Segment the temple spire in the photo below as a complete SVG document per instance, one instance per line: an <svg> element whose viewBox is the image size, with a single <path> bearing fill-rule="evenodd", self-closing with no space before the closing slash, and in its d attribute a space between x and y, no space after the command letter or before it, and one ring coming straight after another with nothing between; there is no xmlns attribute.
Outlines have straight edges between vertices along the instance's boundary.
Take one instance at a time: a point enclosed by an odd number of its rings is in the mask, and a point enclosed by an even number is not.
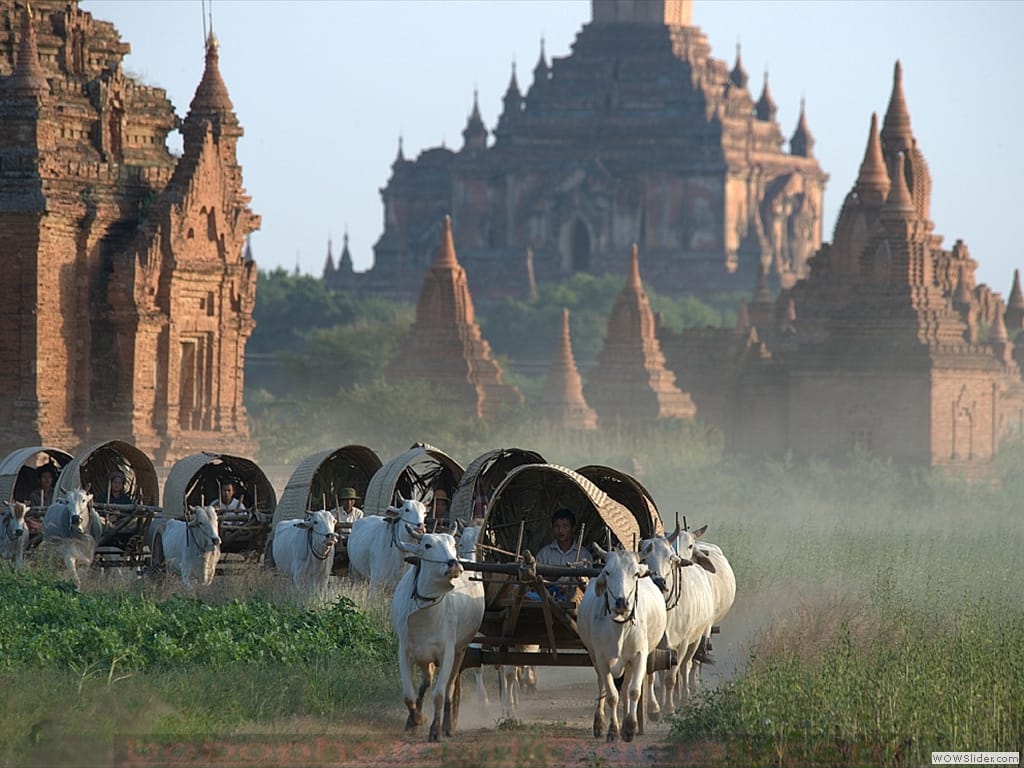
<svg viewBox="0 0 1024 768"><path fill-rule="evenodd" d="M1014 269L1013 280L1011 290L1007 302L1005 322L1009 330L1014 332L1024 327L1024 294L1022 294L1019 269Z"/></svg>
<svg viewBox="0 0 1024 768"><path fill-rule="evenodd" d="M813 157L813 148L815 141L808 127L806 116L805 99L801 99L800 113L797 126L793 135L790 140L790 146L791 154L795 156L809 157Z"/></svg>
<svg viewBox="0 0 1024 768"><path fill-rule="evenodd" d="M14 92L43 96L49 92L49 84L40 63L36 42L35 30L32 21L32 13L31 6L27 4L21 15L21 33L18 39L17 60L10 82L9 86Z"/></svg>
<svg viewBox="0 0 1024 768"><path fill-rule="evenodd" d="M572 350L568 309L563 307L561 331L552 363L545 381L541 404L541 408L546 420L568 429L595 429L597 425L597 415L586 403L583 393L582 382Z"/></svg>
<svg viewBox="0 0 1024 768"><path fill-rule="evenodd" d="M452 230L451 217L447 214L444 218L443 225L442 237L433 266L433 268L455 268L459 267L455 252Z"/></svg>
<svg viewBox="0 0 1024 768"><path fill-rule="evenodd" d="M474 87L473 104L466 126L462 132L464 143L463 148L473 151L479 151L485 149L488 135L488 131L482 119L479 108L478 99L478 91Z"/></svg>
<svg viewBox="0 0 1024 768"><path fill-rule="evenodd" d="M894 67L893 84L891 95L881 130L881 139L885 149L889 151L906 151L914 146L914 139L902 84L902 69L901 62L897 60Z"/></svg>
<svg viewBox="0 0 1024 768"><path fill-rule="evenodd" d="M886 199L891 185L882 152L878 129L877 113L872 113L868 140L864 156L855 186L856 191L862 200L868 200L879 203Z"/></svg>
<svg viewBox="0 0 1024 768"><path fill-rule="evenodd" d="M755 112L758 119L765 121L774 121L777 113L777 106L772 97L769 86L769 77L767 69L764 74L763 86L761 94L755 106Z"/></svg>
<svg viewBox="0 0 1024 768"><path fill-rule="evenodd" d="M737 88L746 88L749 80L749 77L742 63L741 52L741 45L737 42L736 49L736 59L734 67L730 73L730 80Z"/></svg>
<svg viewBox="0 0 1024 768"><path fill-rule="evenodd" d="M333 276L336 271L335 265L332 252L332 241L329 237L328 242L327 254L323 271L323 279L328 280Z"/></svg>
<svg viewBox="0 0 1024 768"><path fill-rule="evenodd" d="M904 169L905 157L902 152L897 157L895 170L891 188L883 207L883 213L897 213L904 215L915 213L914 201L907 186Z"/></svg>

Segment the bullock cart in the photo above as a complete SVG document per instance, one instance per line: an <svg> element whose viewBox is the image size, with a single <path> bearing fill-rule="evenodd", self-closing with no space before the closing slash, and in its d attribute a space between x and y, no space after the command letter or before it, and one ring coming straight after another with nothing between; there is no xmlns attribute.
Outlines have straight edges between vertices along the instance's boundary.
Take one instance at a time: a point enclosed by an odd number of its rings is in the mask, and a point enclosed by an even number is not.
<svg viewBox="0 0 1024 768"><path fill-rule="evenodd" d="M30 506L26 516L30 532L28 547L35 547L41 540L41 521L46 511L46 505L33 503L33 493L39 499L42 495L37 493L41 488L43 472L47 469L52 470L51 474L54 479L54 491L56 486L56 479L66 465L72 461L72 455L54 447L37 446L17 449L6 456L0 463L0 502L9 501L20 501Z"/></svg>
<svg viewBox="0 0 1024 768"><path fill-rule="evenodd" d="M219 500L222 489L229 483L234 486L238 507L218 510L221 555L235 555L246 561L257 561L264 552L277 504L274 488L260 467L251 459L223 454L200 452L180 459L173 465L165 482L163 509L150 528L153 568L160 569L163 565L162 531L169 519L184 520L190 507L214 504Z"/></svg>
<svg viewBox="0 0 1024 768"><path fill-rule="evenodd" d="M463 662L463 668L483 665L592 666L578 633L575 617L587 578L600 574L600 569L584 565L558 566L538 564L533 555L551 540L551 512L563 507L573 511L577 519L578 551L595 543L607 549L620 544L634 549L647 526L656 526L646 505L638 516L585 477L569 468L551 464L528 464L511 469L496 488L487 505L478 541L477 563L462 563L467 570L478 571L485 587L485 612L481 627ZM668 669L672 662L668 652L652 654L648 669ZM557 591L548 589L555 580L560 580ZM538 648L532 651L522 650L526 644Z"/></svg>
<svg viewBox="0 0 1024 768"><path fill-rule="evenodd" d="M376 453L363 445L348 445L337 449L322 451L308 456L298 464L290 477L275 511L267 544L265 562L269 566L273 566L272 547L273 532L279 522L303 518L306 512L324 509L337 511L340 507L339 494L342 488L353 488L360 499L364 499L371 479L383 465ZM347 541L352 522L339 522L336 529L339 535L332 572L343 573L348 569Z"/></svg>
<svg viewBox="0 0 1024 768"><path fill-rule="evenodd" d="M620 504L630 510L640 527L641 539L653 538L664 534L663 522L652 496L647 490L635 477L614 468L602 465L587 465L575 471L586 478Z"/></svg>
<svg viewBox="0 0 1024 768"><path fill-rule="evenodd" d="M115 440L97 444L73 459L64 467L57 481L55 499L64 499L70 491L81 487L93 495L92 507L99 515L102 525L102 533L97 543L93 564L100 567L143 567L147 562L150 555L147 538L149 528L155 516L159 514L159 483L152 460L140 449L127 442ZM111 493L111 478L116 472L124 476L123 501L118 501Z"/></svg>
<svg viewBox="0 0 1024 768"><path fill-rule="evenodd" d="M528 464L542 464L546 462L538 452L518 448L505 448L488 451L470 462L462 476L452 498L451 519L467 523L483 517L488 502L497 487L509 472L517 467Z"/></svg>
<svg viewBox="0 0 1024 768"><path fill-rule="evenodd" d="M450 516L434 517L434 492L438 487L446 490L450 500L465 471L457 461L440 449L425 443L416 443L408 450L388 461L371 478L366 491L363 510L365 515L384 515L399 494L405 499L414 499L422 502L428 510L426 525L428 531L447 531Z"/></svg>

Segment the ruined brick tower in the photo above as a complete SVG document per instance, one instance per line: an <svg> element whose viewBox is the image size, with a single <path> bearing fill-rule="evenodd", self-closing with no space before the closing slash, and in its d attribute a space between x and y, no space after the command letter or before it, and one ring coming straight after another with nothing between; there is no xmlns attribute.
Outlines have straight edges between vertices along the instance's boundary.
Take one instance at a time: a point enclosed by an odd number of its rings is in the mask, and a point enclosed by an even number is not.
<svg viewBox="0 0 1024 768"><path fill-rule="evenodd" d="M179 120L164 90L142 84L122 72L121 61L130 50L110 23L96 20L73 1L40 0L29 8L12 0L0 0L0 253L8 289L0 313L0 422L5 423L1 449L48 443L72 449L113 436L130 441L162 463L198 449L230 445L235 452L252 450L242 398L244 345L251 332L256 269L246 250L246 237L260 225L243 189L235 146L243 134L218 68L218 44L212 33L207 43L205 71L184 121ZM165 143L170 131L180 128L185 142L181 158L171 155Z"/></svg>
<svg viewBox="0 0 1024 768"><path fill-rule="evenodd" d="M525 274L522 256L529 248L537 282L562 280L578 272L623 274L622 253L635 241L644 253L645 276L668 295L703 294L748 288L762 263L785 286L806 274L806 261L821 244L823 187L827 178L816 160L806 114L802 109L787 150L766 76L758 98L738 52L733 66L713 57L706 36L690 20L690 0L592 0L592 20L581 29L569 55L549 61L542 50L528 89L522 91L514 68L495 127L489 131L474 97L459 150L435 146L408 160L400 147L382 197L385 227L374 247L374 268L347 279L360 290L411 297L431 259L442 214L452 214L462 260L476 298L522 297Z"/></svg>

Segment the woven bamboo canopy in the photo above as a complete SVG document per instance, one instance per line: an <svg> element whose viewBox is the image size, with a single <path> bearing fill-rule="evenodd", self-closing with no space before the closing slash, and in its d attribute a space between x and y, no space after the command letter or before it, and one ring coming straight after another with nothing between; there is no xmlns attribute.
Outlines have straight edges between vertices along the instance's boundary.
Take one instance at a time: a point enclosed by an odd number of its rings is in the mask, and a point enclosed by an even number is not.
<svg viewBox="0 0 1024 768"><path fill-rule="evenodd" d="M538 452L518 448L503 448L489 451L474 459L467 467L454 494L451 507L451 517L468 523L472 519L477 500L484 505L507 474L514 468L527 464L542 464L546 462Z"/></svg>
<svg viewBox="0 0 1024 768"><path fill-rule="evenodd" d="M631 512L585 477L570 469L555 464L532 464L518 467L510 471L496 489L488 504L483 524L484 532L481 536L497 547L510 553L516 553L521 530L523 535L520 552L527 550L535 554L552 539L550 518L553 512L563 507L571 510L575 515L578 527L583 526L583 545L588 546L596 541L604 548L619 543L630 549L640 541L641 526ZM510 562L514 557L489 550L484 553L487 561Z"/></svg>
<svg viewBox="0 0 1024 768"><path fill-rule="evenodd" d="M432 488L437 484L445 486L452 493L464 474L463 467L454 459L440 449L425 443L416 443L408 450L385 463L372 477L367 490L363 509L365 514L382 515L393 502L396 492L404 497L429 502Z"/></svg>
<svg viewBox="0 0 1024 768"><path fill-rule="evenodd" d="M353 487L360 498L364 497L372 477L384 465L374 451L362 445L348 445L340 448L322 451L308 456L297 465L290 478L278 503L273 522L275 527L279 521L301 518L307 510L323 509L325 502L328 509L339 507L337 495L343 487Z"/></svg>
<svg viewBox="0 0 1024 768"><path fill-rule="evenodd" d="M27 501L32 491L39 487L39 469L45 466L53 466L58 477L62 470L73 458L71 454L57 448L42 446L19 448L6 456L0 463L0 501Z"/></svg>
<svg viewBox="0 0 1024 768"><path fill-rule="evenodd" d="M165 483L163 513L165 517L183 518L187 506L210 504L218 499L221 485L229 480L235 484L236 494L248 510L255 510L260 517L273 515L277 505L276 491L260 467L253 461L247 458L213 453L201 452L184 457L173 465Z"/></svg>
<svg viewBox="0 0 1024 768"><path fill-rule="evenodd" d="M663 522L652 496L636 478L622 471L603 465L588 465L575 470L610 496L631 511L640 526L642 538L646 539L664 534Z"/></svg>
<svg viewBox="0 0 1024 768"><path fill-rule="evenodd" d="M59 499L75 488L87 488L93 494L104 494L111 473L116 470L124 473L126 479L124 489L135 503L150 506L159 506L159 483L152 460L142 451L130 443L116 440L95 445L72 460L65 466L58 479L55 494Z"/></svg>

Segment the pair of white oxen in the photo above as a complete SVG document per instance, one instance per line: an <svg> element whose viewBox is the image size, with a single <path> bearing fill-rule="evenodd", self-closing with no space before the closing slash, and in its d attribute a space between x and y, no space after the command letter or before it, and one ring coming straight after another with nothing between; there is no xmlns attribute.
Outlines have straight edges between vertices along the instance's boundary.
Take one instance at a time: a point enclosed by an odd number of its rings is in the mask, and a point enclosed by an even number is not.
<svg viewBox="0 0 1024 768"><path fill-rule="evenodd" d="M79 567L88 568L92 563L98 542L102 537L104 520L92 507L93 495L78 487L69 491L64 499L55 502L48 507L43 519L42 530L44 542L55 550L64 563L74 584L80 588ZM168 566L180 574L187 587L197 583L208 584L212 578L220 553L217 514L213 507L193 507L184 520L169 520L161 534L164 559ZM17 569L21 566L28 533L25 522L26 504L5 502L7 508L0 517L0 558L11 560Z"/></svg>
<svg viewBox="0 0 1024 768"><path fill-rule="evenodd" d="M712 627L729 611L735 596L735 577L720 547L697 542L707 526L693 532L683 531L642 541L639 553L619 549L606 552L594 544L594 554L605 563L601 573L589 582L578 612L577 628L597 672L599 691L594 718L594 736L605 736L605 707L610 706L609 742L619 737L619 691L614 681L621 677L627 696L621 734L629 742L637 731L637 707L645 681L648 655L660 646L676 650L678 665L661 675L662 699L660 705L650 676L652 716L658 716L662 706L674 711L674 692L678 677L684 696L697 685L698 670L693 657L702 641L709 640ZM463 658L480 625L484 611L483 583L469 578L459 560L473 560L480 527L466 527L457 543L452 535L423 533L424 506L416 501L403 501L402 506L389 508L390 522L380 518L374 524L378 545L385 545L400 572L405 554L416 556L415 565L398 580L391 607L391 620L399 641L399 664L410 730L423 722L423 697L430 686L433 714L427 739L435 741L454 732L459 708L454 689ZM374 580L372 555L384 551L378 548L363 560L363 534L357 538L357 522L349 540L350 566ZM422 682L418 689L413 676L416 666L422 671ZM377 585L385 582L377 571Z"/></svg>

